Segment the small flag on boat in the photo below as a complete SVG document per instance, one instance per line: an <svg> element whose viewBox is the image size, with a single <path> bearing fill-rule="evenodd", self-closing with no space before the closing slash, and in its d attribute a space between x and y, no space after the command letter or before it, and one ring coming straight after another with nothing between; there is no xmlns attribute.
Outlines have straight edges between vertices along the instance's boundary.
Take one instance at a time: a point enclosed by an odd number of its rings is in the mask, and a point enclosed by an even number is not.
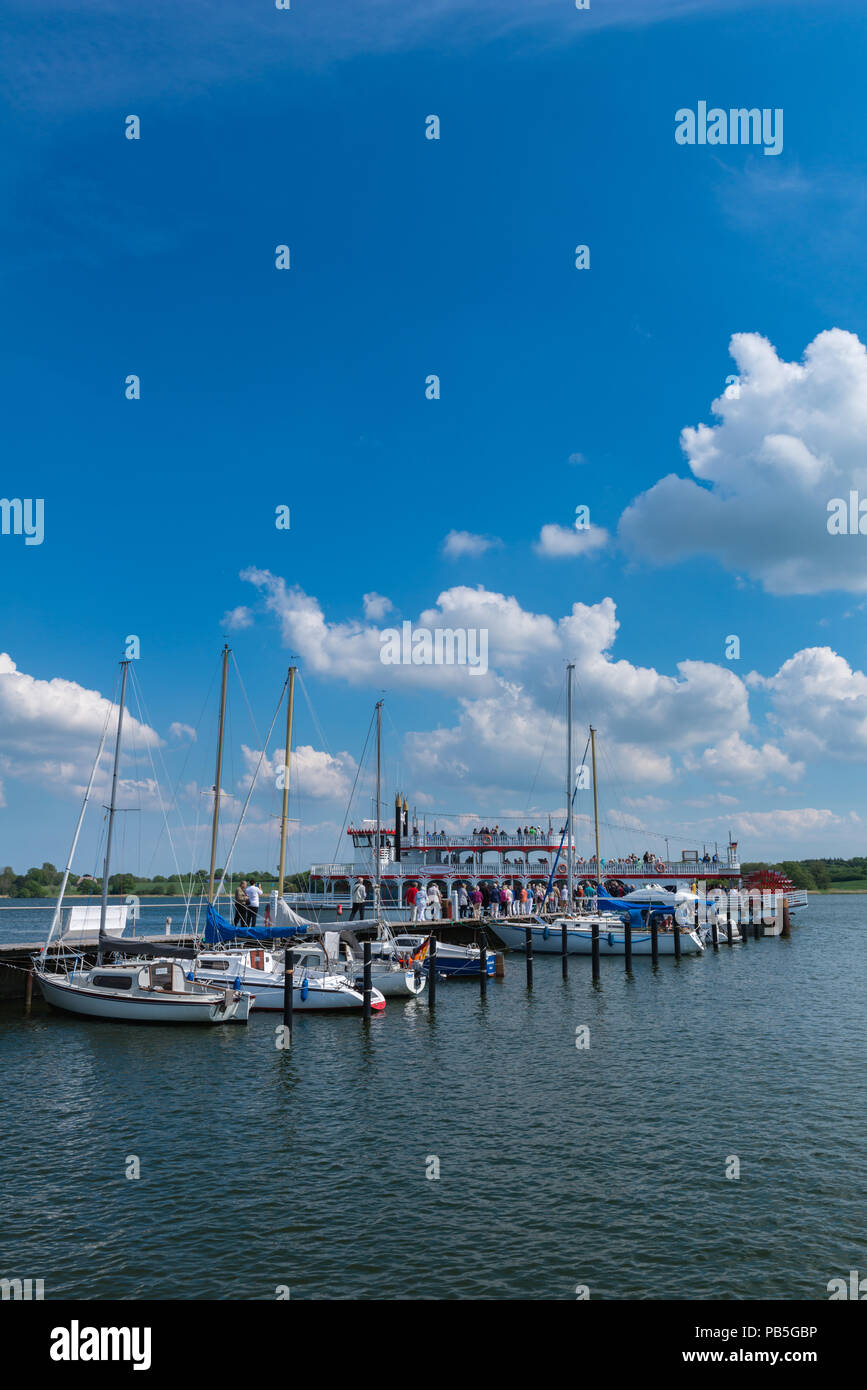
<svg viewBox="0 0 867 1390"><path fill-rule="evenodd" d="M412 956L411 961L418 964L423 963L429 951L430 939L429 935Z"/></svg>

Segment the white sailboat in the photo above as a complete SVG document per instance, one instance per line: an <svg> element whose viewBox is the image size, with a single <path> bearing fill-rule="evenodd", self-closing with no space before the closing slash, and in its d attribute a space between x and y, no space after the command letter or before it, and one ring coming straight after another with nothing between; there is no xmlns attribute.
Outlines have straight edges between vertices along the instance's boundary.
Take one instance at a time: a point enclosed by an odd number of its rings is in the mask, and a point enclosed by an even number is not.
<svg viewBox="0 0 867 1390"><path fill-rule="evenodd" d="M252 995L254 1011L284 1011L284 955L261 949L219 949L198 956L195 973L199 981L233 983ZM364 993L345 972L328 970L316 942L308 946L291 948L293 968L293 1011L362 1010ZM385 1008L384 994L374 987L371 998L371 1009L379 1011Z"/></svg>
<svg viewBox="0 0 867 1390"><path fill-rule="evenodd" d="M126 660L121 663L122 671L98 933L96 966L81 968L81 940L60 947L63 952L49 958L47 949L60 916L63 892L103 747L105 733L97 753L75 835L46 947L34 964L34 974L48 1004L78 1016L131 1022L190 1023L212 1024L233 1021L247 1021L252 997L231 985L207 985L188 978L178 960L195 957L194 949L165 945L151 947L110 934L107 928L107 903L128 665ZM103 964L103 955L136 957L119 964Z"/></svg>
<svg viewBox="0 0 867 1390"><path fill-rule="evenodd" d="M567 954L590 955L593 951L594 925L597 930L599 955L624 955L626 950L626 925L619 912L599 910L599 903L591 898L587 914L563 914L549 921L538 915L520 920L497 919L493 928L504 944L512 949L526 950L526 930L530 928L533 953L562 954L564 926ZM575 772L572 765L572 664L568 668L567 771L567 868L568 902L573 903L573 803L575 788ZM700 933L690 927L678 927L676 940L674 925L660 924L657 933L658 955L699 954L705 949ZM629 912L632 919L631 942L633 955L651 955L653 950L652 932L635 905ZM595 729L590 726L597 886L598 894L600 857Z"/></svg>
<svg viewBox="0 0 867 1390"><path fill-rule="evenodd" d="M197 981L214 984L234 985L251 994L256 1011L283 1011L285 953L272 952L261 945L247 947L211 940L208 946L203 945L196 959L193 976ZM293 952L293 1009L301 1011L346 1009L359 1010L363 1008L363 994L348 973L323 968L318 956L308 965ZM288 804L295 674L296 668L291 666L283 689L287 694L287 712L278 886L275 894L270 926L262 928L263 938L279 936L283 926L288 937L306 926L283 902L288 822ZM216 924L215 935L228 937L233 930L217 916L214 905L225 880L226 868L215 892L215 868L219 821L223 742L225 723L227 662L229 650L226 645L223 655L223 677L220 709L208 893L209 915ZM385 1007L384 996L374 989L370 1007L379 1011Z"/></svg>
<svg viewBox="0 0 867 1390"><path fill-rule="evenodd" d="M382 915L382 891L381 754L382 700L376 703L376 832L374 849L375 863L374 916L376 924L376 941L371 943L371 956L375 945L379 947L376 964L372 971L373 984L387 997L415 997L423 992L426 980L420 966L407 968L394 948L393 931Z"/></svg>

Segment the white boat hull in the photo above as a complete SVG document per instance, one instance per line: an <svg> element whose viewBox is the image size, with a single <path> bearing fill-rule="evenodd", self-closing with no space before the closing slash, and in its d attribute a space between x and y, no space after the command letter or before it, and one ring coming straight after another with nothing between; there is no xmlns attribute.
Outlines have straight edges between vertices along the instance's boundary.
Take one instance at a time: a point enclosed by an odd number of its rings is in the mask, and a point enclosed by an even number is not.
<svg viewBox="0 0 867 1390"><path fill-rule="evenodd" d="M538 924L512 925L506 920L501 920L492 927L505 945L512 949L524 950L526 942L526 926L531 925L533 954L562 954L561 921L556 921L546 926ZM625 955L625 932L622 925L617 927L601 924L599 932L599 955ZM578 926L570 921L567 925L567 954L592 955L592 925ZM652 955L651 933L643 928L632 931L632 956ZM705 948L696 933L688 929L680 929L680 954L700 954ZM674 933L659 931L658 936L658 955L675 955Z"/></svg>
<svg viewBox="0 0 867 1390"><path fill-rule="evenodd" d="M244 994L227 1002L216 994L212 995L147 998L134 994L124 997L86 988L62 978L56 979L49 974L35 971L44 999L52 1006L80 1016L135 1022L216 1024L231 1021L246 1021L251 1003L250 995Z"/></svg>
<svg viewBox="0 0 867 1390"><path fill-rule="evenodd" d="M387 997L415 997L422 993L425 985L425 976L410 970L385 971L374 968L371 977L373 987ZM356 976L356 988L364 977L359 972Z"/></svg>

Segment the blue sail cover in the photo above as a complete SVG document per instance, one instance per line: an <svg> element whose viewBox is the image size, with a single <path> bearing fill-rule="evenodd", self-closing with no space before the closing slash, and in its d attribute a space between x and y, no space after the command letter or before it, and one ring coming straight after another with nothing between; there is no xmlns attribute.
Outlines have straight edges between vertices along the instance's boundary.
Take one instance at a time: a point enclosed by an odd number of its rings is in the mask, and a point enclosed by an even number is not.
<svg viewBox="0 0 867 1390"><path fill-rule="evenodd" d="M208 903L206 915L206 925L203 939L205 944L210 945L236 940L265 941L303 935L308 931L306 925L298 926L283 925L275 927L257 926L253 928L240 925L236 926L229 923L212 905Z"/></svg>

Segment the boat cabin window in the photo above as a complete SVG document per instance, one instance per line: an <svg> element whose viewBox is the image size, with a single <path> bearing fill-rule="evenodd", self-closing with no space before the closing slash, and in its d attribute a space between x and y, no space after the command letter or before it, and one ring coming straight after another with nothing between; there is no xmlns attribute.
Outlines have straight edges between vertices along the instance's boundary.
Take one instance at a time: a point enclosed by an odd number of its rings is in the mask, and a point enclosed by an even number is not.
<svg viewBox="0 0 867 1390"><path fill-rule="evenodd" d="M202 958L200 962L200 968L218 971L225 971L229 969L230 963L228 959L222 958Z"/></svg>
<svg viewBox="0 0 867 1390"><path fill-rule="evenodd" d="M128 974L102 974L91 976L91 983L94 987L120 990L131 989L133 982L133 977Z"/></svg>
<svg viewBox="0 0 867 1390"><path fill-rule="evenodd" d="M142 989L156 990L171 992L173 988L174 974L176 968L181 978L181 982L178 987L182 989L182 971L170 962L154 962L145 967L140 973L139 980Z"/></svg>

